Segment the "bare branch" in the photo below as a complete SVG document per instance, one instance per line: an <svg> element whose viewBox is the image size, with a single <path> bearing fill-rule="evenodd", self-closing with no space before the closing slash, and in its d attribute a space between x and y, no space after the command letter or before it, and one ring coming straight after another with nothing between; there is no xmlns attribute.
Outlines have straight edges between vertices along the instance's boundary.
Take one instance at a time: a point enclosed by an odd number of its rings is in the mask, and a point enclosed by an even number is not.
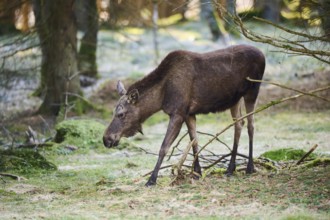
<svg viewBox="0 0 330 220"><path fill-rule="evenodd" d="M308 48L306 44L301 44L302 41L294 41L287 39L282 39L266 36L252 31L246 28L241 19L237 14L232 14L228 12L221 4L215 1L215 5L220 12L225 14L233 20L236 25L237 25L244 36L249 39L256 42L265 43L282 49L286 51L290 51L299 54L313 57L323 62L330 64L330 52L329 47L319 50ZM329 41L323 37L314 36L290 30L289 29L265 20L259 18L259 20L271 25L292 35L300 36L309 39L309 40L320 41L325 43L325 45L329 45Z"/></svg>
<svg viewBox="0 0 330 220"><path fill-rule="evenodd" d="M324 41L329 41L328 39L322 36L321 37L307 34L300 32L295 31L291 29L286 28L280 25L274 23L268 20L262 18L256 17L254 16L253 18L257 20L273 26L291 34L301 36L309 39L315 41L315 40Z"/></svg>
<svg viewBox="0 0 330 220"><path fill-rule="evenodd" d="M273 85L286 89L290 90L306 95L314 97L322 100L328 102L330 102L330 100L324 97L316 95L316 94L306 92L296 89L274 82L261 80L250 79L252 78L247 77L247 81L248 80L252 82L258 82L265 83Z"/></svg>
<svg viewBox="0 0 330 220"><path fill-rule="evenodd" d="M303 154L303 157L295 164L298 165L302 162L303 162L305 158L309 156L317 147L319 145L315 144L304 156Z"/></svg>

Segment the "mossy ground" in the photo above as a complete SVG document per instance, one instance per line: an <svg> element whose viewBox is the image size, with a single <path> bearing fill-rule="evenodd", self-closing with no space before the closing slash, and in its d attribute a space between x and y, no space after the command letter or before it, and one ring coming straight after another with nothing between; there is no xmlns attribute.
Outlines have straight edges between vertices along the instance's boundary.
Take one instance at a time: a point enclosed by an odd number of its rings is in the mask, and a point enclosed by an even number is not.
<svg viewBox="0 0 330 220"><path fill-rule="evenodd" d="M298 160L302 158L307 152L301 149L285 148L284 149L280 149L266 152L261 155L262 156L269 159L277 161L283 161ZM315 159L316 158L316 154L312 154L308 157L311 158Z"/></svg>
<svg viewBox="0 0 330 220"><path fill-rule="evenodd" d="M55 165L49 161L43 156L40 153L30 149L22 149L10 150L12 149L4 150L0 149L0 172L10 172L23 173L44 172L51 170L55 170L57 169L56 165Z"/></svg>
<svg viewBox="0 0 330 220"><path fill-rule="evenodd" d="M81 119L77 120L66 120L59 123L55 126L56 131L56 135L54 141L62 146L70 145L74 145L78 148L93 148L98 147L103 145L102 139L106 126L100 122L92 119Z"/></svg>
<svg viewBox="0 0 330 220"><path fill-rule="evenodd" d="M141 147L152 153L157 153L167 126L167 121L162 122L165 116L160 115L144 126L146 137L139 136L129 139L123 139L124 143L132 144L135 148L109 149L100 146L82 151L75 151L69 154L63 154L50 150L39 151L43 156L57 165L58 170L47 172L38 172L22 174L27 180L20 182L4 177L0 181L1 214L3 219L17 218L74 219L102 219L116 218L135 219L154 218L189 219L193 218L214 219L222 218L231 219L328 219L330 215L329 198L330 183L329 178L330 167L325 162L311 168L302 167L295 169L284 169L276 173L260 169L254 175L246 175L242 172L238 172L232 177L228 178L221 172L206 175L201 179L197 181L187 178L177 185L169 186L172 176L169 169L160 171L157 187L149 188L144 187L147 177L141 177L152 169L156 161L156 156L140 151L136 147ZM277 131L276 136L285 137L286 129L283 125L289 116L292 122L301 121L294 126L303 128L310 125L309 120L299 120L300 116L309 119L309 113L277 112L276 115L266 113L259 116L256 122L256 135L255 139L257 152L264 152L270 149L274 149L294 147L306 150L310 148L311 143L316 143L320 145L316 152L329 152L328 147L323 145L327 138L324 132L328 133L325 124L318 123L306 129L298 129L294 131L296 141L290 141L286 145L277 143L273 146L263 147L263 143L271 143L274 136L273 129ZM227 113L199 117L198 129L214 133L228 123ZM215 144L209 148L215 153L224 153L225 147ZM230 130L221 137L230 147L232 140ZM257 134L264 121L268 121L269 132L263 131L263 135ZM243 150L247 144L247 138L243 136L239 150ZM326 123L329 112L317 113ZM168 162L163 164L176 163L178 157L174 157ZM179 148L183 149L188 142L184 139ZM201 144L210 137L201 137ZM308 139L309 144L304 144L304 138ZM308 136L309 132L314 132L313 136Z"/></svg>

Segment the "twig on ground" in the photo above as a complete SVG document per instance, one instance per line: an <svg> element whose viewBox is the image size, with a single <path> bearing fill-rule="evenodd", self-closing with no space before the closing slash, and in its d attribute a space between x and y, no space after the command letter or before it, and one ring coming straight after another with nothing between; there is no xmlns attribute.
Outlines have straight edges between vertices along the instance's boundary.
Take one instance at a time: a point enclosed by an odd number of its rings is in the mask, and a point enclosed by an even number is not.
<svg viewBox="0 0 330 220"><path fill-rule="evenodd" d="M21 144L16 147L18 148L30 148L45 147L49 147L53 146L54 143L49 142L46 142L42 143L37 143L25 144Z"/></svg>
<svg viewBox="0 0 330 220"><path fill-rule="evenodd" d="M148 151L143 148L140 147L138 148L147 154L154 155L158 155L158 154L151 152Z"/></svg>
<svg viewBox="0 0 330 220"><path fill-rule="evenodd" d="M217 137L216 137L215 141L216 140L222 144L226 146L229 151L233 151L231 149L227 144L222 141ZM210 136L214 137L214 135L212 134L207 133L203 132L197 131L197 133Z"/></svg>
<svg viewBox="0 0 330 220"><path fill-rule="evenodd" d="M226 154L222 156L211 164L202 168L207 169L208 169L212 167L218 163L225 158L231 155L231 153L227 153L229 154Z"/></svg>
<svg viewBox="0 0 330 220"><path fill-rule="evenodd" d="M303 157L295 164L298 165L304 161L304 159L308 157L318 146L316 143L304 156L303 154Z"/></svg>
<svg viewBox="0 0 330 220"><path fill-rule="evenodd" d="M162 167L161 166L159 170L165 169L173 166L172 164L170 165L166 165ZM147 173L142 176L143 177L145 177L151 174L153 171L151 171Z"/></svg>
<svg viewBox="0 0 330 220"><path fill-rule="evenodd" d="M28 179L25 178L17 175L6 173L0 173L0 176L9 177L13 179L16 179L17 181L26 180Z"/></svg>
<svg viewBox="0 0 330 220"><path fill-rule="evenodd" d="M186 132L178 141L176 145L174 145L174 147L172 149L171 153L168 157L167 161L169 161L173 155L174 151L179 145L181 141L185 138L186 135L187 137L188 132Z"/></svg>
<svg viewBox="0 0 330 220"><path fill-rule="evenodd" d="M180 171L183 164L186 159L189 152L192 146L195 142L195 139L193 139L187 146L181 158L177 164L176 169L177 167L178 171Z"/></svg>
<svg viewBox="0 0 330 220"><path fill-rule="evenodd" d="M171 181L170 185L172 185L177 179L182 177L182 172L181 168L183 165L184 161L185 161L190 150L192 146L195 142L195 139L193 139L187 146L182 156L177 164L173 165L172 169L175 176L173 180Z"/></svg>

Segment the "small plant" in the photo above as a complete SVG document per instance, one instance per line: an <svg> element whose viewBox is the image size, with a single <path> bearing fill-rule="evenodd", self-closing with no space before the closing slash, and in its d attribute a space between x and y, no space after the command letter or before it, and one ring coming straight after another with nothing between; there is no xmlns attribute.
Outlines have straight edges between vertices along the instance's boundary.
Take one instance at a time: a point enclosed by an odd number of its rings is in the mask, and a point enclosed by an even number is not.
<svg viewBox="0 0 330 220"><path fill-rule="evenodd" d="M35 151L27 149L17 149L15 150L0 150L0 172L6 172L12 170L19 171L17 172L24 173L31 173L35 171L46 170L57 170L57 166L50 162L44 157L39 153Z"/></svg>
<svg viewBox="0 0 330 220"><path fill-rule="evenodd" d="M288 148L285 148L281 149L272 151L268 151L262 154L261 156L276 161L285 161L294 160L298 160L303 157L306 153L304 150L298 149ZM312 154L309 155L310 158L315 159L316 157L316 155L312 153Z"/></svg>

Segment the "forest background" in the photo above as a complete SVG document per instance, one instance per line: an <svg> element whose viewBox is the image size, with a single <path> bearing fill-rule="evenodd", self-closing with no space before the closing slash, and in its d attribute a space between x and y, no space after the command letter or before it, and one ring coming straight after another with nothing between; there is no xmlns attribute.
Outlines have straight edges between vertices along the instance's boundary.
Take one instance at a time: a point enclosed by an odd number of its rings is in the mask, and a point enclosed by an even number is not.
<svg viewBox="0 0 330 220"><path fill-rule="evenodd" d="M1 212L5 218L72 218L147 217L158 215L162 217L196 217L261 218L270 216L276 218L314 218L325 219L329 217L329 200L330 181L329 177L330 129L329 103L330 61L330 0L239 0L204 1L185 0L1 0L0 5L0 111L1 126L0 149ZM106 150L102 145L102 135L111 117L117 99L116 84L119 79L128 85L151 72L170 51L180 49L202 52L218 49L242 43L254 45L265 53L267 65L258 104L268 108L256 115L256 138L255 155L259 171L250 177L239 173L231 179L223 175L231 149L232 131L226 131L217 143L212 143L203 154L204 175L201 181L192 181L187 173L179 183L171 184L176 177L169 169L164 169L157 189L143 189L144 174L151 170L156 160L156 156L167 126L167 116L159 112L145 123L145 135L125 140L117 149ZM200 132L200 143L207 143L211 136L231 123L228 112L215 115L199 116L197 128ZM184 128L180 140L174 147L168 164L173 165L181 157L188 140L184 139ZM247 136L243 135L239 150L243 157L238 163L244 167L246 162L244 156L247 152ZM313 153L298 166L297 162L312 149ZM185 164L188 168L192 162L191 154Z"/></svg>

